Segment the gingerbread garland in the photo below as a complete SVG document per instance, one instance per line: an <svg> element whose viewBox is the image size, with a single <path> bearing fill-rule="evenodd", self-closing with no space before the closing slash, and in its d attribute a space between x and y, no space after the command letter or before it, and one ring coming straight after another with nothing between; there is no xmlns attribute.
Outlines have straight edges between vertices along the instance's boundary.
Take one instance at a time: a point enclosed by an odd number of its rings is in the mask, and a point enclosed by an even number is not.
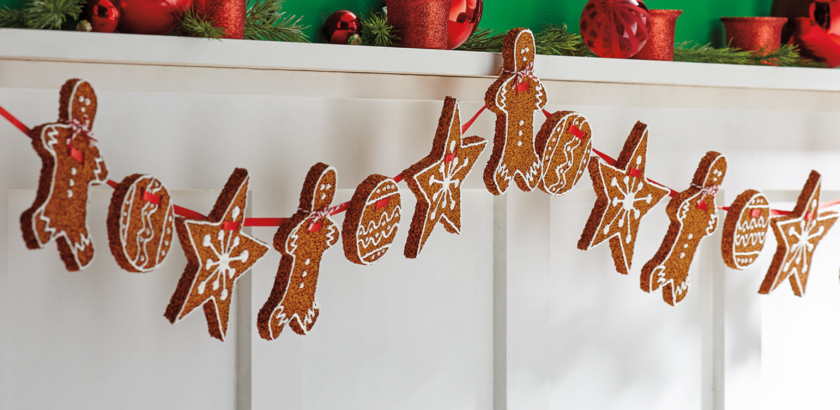
<svg viewBox="0 0 840 410"><path fill-rule="evenodd" d="M542 164L535 147L533 130L534 114L545 106L547 99L544 87L533 72L536 49L533 34L529 29L516 28L509 31L505 37L502 50L504 71L485 93L485 106L497 115L492 155L484 171L484 181L487 188L494 195L505 194L512 178L521 190L529 192L539 185Z"/></svg>
<svg viewBox="0 0 840 410"><path fill-rule="evenodd" d="M348 206L342 229L342 241L346 258L354 263L364 265L373 264L385 254L395 239L401 216L401 202L399 188L393 179L380 175L374 174L365 179L357 188Z"/></svg>
<svg viewBox="0 0 840 410"><path fill-rule="evenodd" d="M299 210L279 227L274 237L274 246L282 255L275 281L270 296L258 314L257 325L260 336L267 340L276 339L287 324L296 333L304 335L311 330L319 314L319 307L315 299L315 294L319 273L321 258L326 251L337 243L340 233L336 223L329 217L330 207L336 188L336 169L320 162L311 168L307 175L301 192Z"/></svg>
<svg viewBox="0 0 840 410"><path fill-rule="evenodd" d="M188 262L164 315L172 323L179 321L199 307L203 307L210 335L220 340L224 340L227 329L231 302L235 283L247 270L264 256L269 249L266 244L242 232L247 199L249 176L247 170L237 168L230 177L206 220L192 220L180 216L176 218L176 231Z"/></svg>
<svg viewBox="0 0 840 410"><path fill-rule="evenodd" d="M408 186L415 195L417 200L404 251L406 258L416 258L437 224L441 223L448 232L456 234L460 233L461 200L460 195L463 182L469 174L486 144L485 140L476 136L461 138L460 114L457 99L446 97L430 154L419 162L404 170L402 174Z"/></svg>
<svg viewBox="0 0 840 410"><path fill-rule="evenodd" d="M716 231L718 220L718 213L715 202L715 198L726 172L727 164L724 156L716 152L708 152L701 161L689 187L672 198L665 211L672 222L659 249L653 258L644 265L641 276L641 288L646 292L653 292L661 287L664 301L672 306L684 299L687 294L689 286L688 274L692 261L702 239Z"/></svg>
<svg viewBox="0 0 840 410"><path fill-rule="evenodd" d="M41 249L54 238L61 257L68 271L77 271L86 268L93 261L94 249L87 225L87 203L89 186L105 183L108 172L103 159L93 141L91 130L97 109L96 93L87 81L72 78L63 85L60 95L59 119L57 123L48 123L33 128L29 133L34 148L42 161L42 165L36 197L32 206L22 214L20 220L24 241L29 249Z"/></svg>
<svg viewBox="0 0 840 410"><path fill-rule="evenodd" d="M536 140L537 153L543 165L539 186L541 190L551 195L558 196L570 190L577 184L584 173L592 151L591 130L588 120L582 115L572 111L560 111L552 114L543 125L537 135Z"/></svg>
<svg viewBox="0 0 840 410"><path fill-rule="evenodd" d="M820 174L812 170L793 211L789 215L774 217L770 223L774 234L777 240L777 249L767 273L761 285L758 294L768 294L779 286L785 279L789 279L794 294L800 297L804 295L812 264L812 258L816 248L840 216L837 212L820 212L820 198L821 178Z"/></svg>
<svg viewBox="0 0 840 410"><path fill-rule="evenodd" d="M594 156L590 161L588 167L596 194L597 200L578 243L578 249L587 250L608 240L617 273L628 274L631 266L639 226L642 217L671 192L670 190L652 183L645 178L646 153L648 136L648 126L638 121L627 139L615 165L610 165Z"/></svg>
<svg viewBox="0 0 840 410"><path fill-rule="evenodd" d="M168 255L172 240L174 223L174 215L168 192L161 182L151 175L134 174L126 178L116 187L110 203L107 221L108 235L111 252L120 266L127 271L140 273L149 272L160 266Z"/></svg>
<svg viewBox="0 0 840 410"><path fill-rule="evenodd" d="M723 225L721 246L722 256L726 265L733 269L744 269L752 265L758 257L764 246L768 232L771 215L768 199L757 190L746 190L738 196L730 206Z"/></svg>

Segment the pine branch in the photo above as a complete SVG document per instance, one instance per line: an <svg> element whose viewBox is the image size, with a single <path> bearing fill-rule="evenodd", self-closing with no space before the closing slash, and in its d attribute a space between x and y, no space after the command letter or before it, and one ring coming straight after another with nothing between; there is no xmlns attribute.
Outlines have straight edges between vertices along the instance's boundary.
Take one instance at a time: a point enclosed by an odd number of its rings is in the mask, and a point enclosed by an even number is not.
<svg viewBox="0 0 840 410"><path fill-rule="evenodd" d="M800 57L797 47L792 45L784 45L774 50L762 50L757 52L745 51L728 47L716 49L709 44L701 45L691 42L684 42L675 46L674 61L722 64L757 65L789 66L799 66L816 67L820 64Z"/></svg>
<svg viewBox="0 0 840 410"><path fill-rule="evenodd" d="M0 27L7 28L26 28L23 10L15 10L11 9L7 6L3 6L5 7L0 8Z"/></svg>
<svg viewBox="0 0 840 410"><path fill-rule="evenodd" d="M506 33L493 34L493 31L489 29L479 29L474 33L456 50L473 51L501 52Z"/></svg>
<svg viewBox="0 0 840 410"><path fill-rule="evenodd" d="M86 0L30 0L23 11L23 17L26 27L36 29L60 29L66 25L75 22L79 17L83 9L87 2Z"/></svg>
<svg viewBox="0 0 840 410"><path fill-rule="evenodd" d="M213 22L197 15L191 7L185 14L180 23L180 33L193 37L198 37L210 39L221 39L225 33L225 28L213 26Z"/></svg>
<svg viewBox="0 0 840 410"><path fill-rule="evenodd" d="M301 26L300 23L303 17L295 18L295 16L284 17L285 13L281 11L282 7L282 0L248 0L245 23L244 34L244 39L296 42L309 42L308 37L302 32L309 26Z"/></svg>
<svg viewBox="0 0 840 410"><path fill-rule="evenodd" d="M371 13L370 17L361 16L362 28L362 44L373 46L387 47L396 46L398 42L402 40L396 33L399 31L387 23L387 17L381 13Z"/></svg>
<svg viewBox="0 0 840 410"><path fill-rule="evenodd" d="M536 53L550 55L591 56L591 52L584 46L580 35L568 32L567 25L559 26L547 24L543 30L535 35ZM494 34L492 30L486 29L479 29L463 44L457 50L476 51L501 52L503 45L506 33L498 33Z"/></svg>

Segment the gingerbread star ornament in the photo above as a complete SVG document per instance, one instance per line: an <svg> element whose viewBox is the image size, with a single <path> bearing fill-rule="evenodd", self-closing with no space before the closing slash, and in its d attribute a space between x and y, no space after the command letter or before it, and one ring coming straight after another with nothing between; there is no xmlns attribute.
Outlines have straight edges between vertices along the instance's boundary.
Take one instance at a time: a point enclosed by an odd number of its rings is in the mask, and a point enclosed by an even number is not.
<svg viewBox="0 0 840 410"><path fill-rule="evenodd" d="M771 226L777 241L777 249L769 269L759 290L760 294L769 294L788 278L795 295L800 296L804 295L808 277L812 266L812 258L818 244L832 227L840 215L835 212L820 212L819 208L821 180L821 175L815 171L811 171L810 175L800 195L793 211L788 215L771 218Z"/></svg>
<svg viewBox="0 0 840 410"><path fill-rule="evenodd" d="M637 233L642 217L664 198L669 195L670 190L652 183L645 178L646 152L648 136L648 127L644 124L638 121L624 145L615 165L611 165L602 160L592 157L588 166L597 199L578 244L578 249L587 250L608 240L617 272L627 275L631 266Z"/></svg>
<svg viewBox="0 0 840 410"><path fill-rule="evenodd" d="M315 295L322 257L326 251L337 243L340 236L340 228L330 217L330 205L335 194L337 177L335 168L319 162L311 168L307 175L301 192L299 210L279 227L274 237L274 246L282 255L280 263L272 290L268 299L258 314L257 325L260 336L267 340L276 339L287 324L296 334L305 335L310 331L318 318L320 309L315 299Z"/></svg>
<svg viewBox="0 0 840 410"><path fill-rule="evenodd" d="M461 138L461 129L458 102L454 98L446 97L430 155L403 171L402 175L417 200L404 252L406 258L416 258L437 224L441 223L448 232L456 234L460 233L461 199L460 193L463 182L469 174L486 145L486 140L476 136Z"/></svg>
<svg viewBox="0 0 840 410"><path fill-rule="evenodd" d="M87 225L87 203L89 186L106 182L108 172L104 160L95 144L90 131L97 111L97 99L92 86L86 81L71 78L62 86L60 97L59 122L40 125L32 129L29 134L34 148L42 161L42 166L38 188L33 205L21 215L20 221L24 240L29 249L41 249L54 238L62 260L69 271L77 271L89 266L94 256L94 247Z"/></svg>
<svg viewBox="0 0 840 410"><path fill-rule="evenodd" d="M179 321L199 307L203 307L210 335L223 341L227 330L230 308L235 282L249 269L266 254L269 248L266 244L242 232L247 199L249 176L247 170L237 168L228 180L213 209L206 220L195 220L177 216L175 223L177 235L187 258L188 262L164 315L172 323Z"/></svg>

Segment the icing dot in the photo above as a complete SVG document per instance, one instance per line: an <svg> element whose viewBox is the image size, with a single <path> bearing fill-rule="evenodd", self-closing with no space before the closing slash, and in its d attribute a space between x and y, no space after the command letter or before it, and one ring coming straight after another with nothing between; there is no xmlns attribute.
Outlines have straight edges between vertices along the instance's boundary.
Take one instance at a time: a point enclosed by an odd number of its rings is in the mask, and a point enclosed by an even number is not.
<svg viewBox="0 0 840 410"><path fill-rule="evenodd" d="M90 105L91 102L89 98L87 99L85 99L85 103L86 105Z"/></svg>
<svg viewBox="0 0 840 410"><path fill-rule="evenodd" d="M680 256L680 258L684 258L685 257L685 253L681 253Z"/></svg>
<svg viewBox="0 0 840 410"><path fill-rule="evenodd" d="M524 120L520 120L519 123L520 126L523 126L524 124Z"/></svg>
<svg viewBox="0 0 840 410"><path fill-rule="evenodd" d="M689 240L693 238L693 234L689 234L688 237Z"/></svg>
<svg viewBox="0 0 840 410"><path fill-rule="evenodd" d="M518 141L517 144L518 146L522 146L522 141Z"/></svg>
<svg viewBox="0 0 840 410"><path fill-rule="evenodd" d="M75 175L76 173L77 172L75 168L71 168L71 175Z"/></svg>
<svg viewBox="0 0 840 410"><path fill-rule="evenodd" d="M305 262L306 265L309 265L310 263L310 259L307 259Z"/></svg>
<svg viewBox="0 0 840 410"><path fill-rule="evenodd" d="M226 300L228 296L228 291L227 289L223 289L221 293L221 298L222 300Z"/></svg>
<svg viewBox="0 0 840 410"><path fill-rule="evenodd" d="M299 288L302 289L304 287L304 283L300 283L300 284Z"/></svg>
<svg viewBox="0 0 840 410"><path fill-rule="evenodd" d="M684 248L687 248L688 246L687 242L685 245L684 243Z"/></svg>
<svg viewBox="0 0 840 410"><path fill-rule="evenodd" d="M69 181L69 186L72 186L70 187L74 186L74 181L75 180L71 179Z"/></svg>
<svg viewBox="0 0 840 410"><path fill-rule="evenodd" d="M84 102L85 99L84 96L79 96L79 102Z"/></svg>
<svg viewBox="0 0 840 410"><path fill-rule="evenodd" d="M86 108L85 107L81 107L81 112L85 112L86 110Z"/></svg>
<svg viewBox="0 0 840 410"><path fill-rule="evenodd" d="M68 198L72 198L73 194L72 190L68 190L67 193Z"/></svg>
<svg viewBox="0 0 840 410"><path fill-rule="evenodd" d="M307 276L307 272L305 270L302 274L302 277L306 277Z"/></svg>

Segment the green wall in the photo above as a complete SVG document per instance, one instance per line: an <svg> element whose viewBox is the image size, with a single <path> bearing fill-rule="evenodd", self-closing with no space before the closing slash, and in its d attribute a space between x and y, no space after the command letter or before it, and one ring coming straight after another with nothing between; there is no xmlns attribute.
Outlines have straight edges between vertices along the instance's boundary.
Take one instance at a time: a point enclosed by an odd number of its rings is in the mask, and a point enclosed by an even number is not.
<svg viewBox="0 0 840 410"><path fill-rule="evenodd" d="M712 41L717 45L721 45L723 36L722 26L718 18L726 16L768 16L773 0L650 0L646 3L649 8L670 9L681 9L685 11L678 20L676 36L678 41L694 40L704 43ZM480 27L500 31L522 26L538 30L544 23L561 24L566 23L574 31L578 31L578 22L586 0L485 0L485 8ZM315 41L324 41L321 32L321 26L326 17L334 11L344 9L356 12L368 13L372 9L379 9L385 5L384 0L285 0L284 9L288 15L304 16L302 23L310 27L305 32ZM0 5L17 5L24 0L0 0Z"/></svg>

